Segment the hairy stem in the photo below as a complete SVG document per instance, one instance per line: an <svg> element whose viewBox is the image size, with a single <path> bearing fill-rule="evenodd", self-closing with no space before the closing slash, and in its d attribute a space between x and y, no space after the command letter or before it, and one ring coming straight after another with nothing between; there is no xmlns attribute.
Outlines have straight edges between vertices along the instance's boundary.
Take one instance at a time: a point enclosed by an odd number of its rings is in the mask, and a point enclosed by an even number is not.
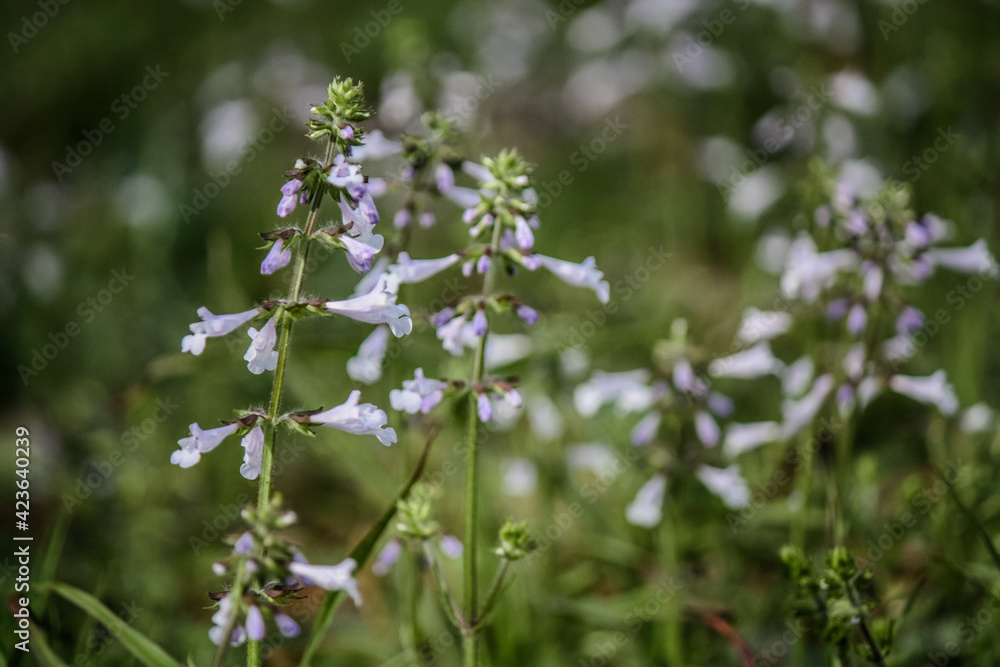
<svg viewBox="0 0 1000 667"><path fill-rule="evenodd" d="M480 337L475 354L472 378L470 384L467 440L468 450L466 481L466 498L465 545L463 566L464 576L466 622L471 629L463 639L465 667L475 667L478 663L478 575L477 568L478 546L478 419L476 386L481 383L484 371L486 341L489 331ZM484 300L490 296L497 262L493 262L489 271L485 274L482 293ZM494 222L491 248L494 255L498 252L501 226L498 219Z"/></svg>
<svg viewBox="0 0 1000 667"><path fill-rule="evenodd" d="M293 319L284 313L281 323L281 333L278 345L278 354L268 412L269 427L265 436L258 492L258 508L267 507L270 502L274 453L277 442L277 422L284 385L285 374L289 352ZM316 195L308 215L303 242L300 246L296 257L293 276L289 287L288 300L289 305L297 302L301 295L309 249L309 239L315 228L323 198L321 194ZM261 661L259 642L250 640L247 649L247 667L260 667ZM328 164L332 161L336 145L332 140L328 143L324 165Z"/></svg>

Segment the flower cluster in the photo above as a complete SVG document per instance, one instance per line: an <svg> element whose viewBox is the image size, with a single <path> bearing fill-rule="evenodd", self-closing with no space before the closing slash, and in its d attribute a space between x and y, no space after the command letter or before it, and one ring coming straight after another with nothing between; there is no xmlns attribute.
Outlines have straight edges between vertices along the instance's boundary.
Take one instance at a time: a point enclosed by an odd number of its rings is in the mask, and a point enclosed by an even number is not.
<svg viewBox="0 0 1000 667"><path fill-rule="evenodd" d="M217 645L227 641L236 646L247 640L260 641L266 633L266 622L269 618L284 636L293 637L300 633L299 625L287 612L288 602L307 586L317 586L329 591L344 590L360 606L361 598L353 573L357 562L349 558L337 565L327 566L309 564L301 553L277 535L277 531L296 523L295 513L281 509L279 496L266 506L258 509L244 509L241 516L249 525L249 530L228 539L233 547L231 555L213 564L213 571L220 576L228 574L234 578L233 589L209 595L219 606L212 618L213 626L209 631L209 638ZM271 582L262 587L254 588L257 581Z"/></svg>

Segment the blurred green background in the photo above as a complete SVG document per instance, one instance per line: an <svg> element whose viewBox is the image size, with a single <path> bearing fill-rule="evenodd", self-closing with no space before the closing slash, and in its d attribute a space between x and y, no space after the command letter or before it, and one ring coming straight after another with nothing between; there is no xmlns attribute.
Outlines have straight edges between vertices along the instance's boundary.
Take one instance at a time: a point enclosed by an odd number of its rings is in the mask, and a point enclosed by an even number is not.
<svg viewBox="0 0 1000 667"><path fill-rule="evenodd" d="M681 316L710 356L726 353L743 307L770 305L777 282L754 262L757 239L770 230L792 228L801 209L796 187L812 154L841 165L861 190L889 177L913 182L915 208L954 221L957 245L984 237L997 252L1000 196L1000 2L900 3L839 0L700 2L693 0L318 3L310 1L16 2L0 7L5 37L0 74L0 365L5 462L0 487L13 506L13 432L21 424L31 431L31 529L36 577L51 552L47 573L97 594L114 610L139 609L127 620L179 657L209 660L207 592L223 586L209 566L227 550L215 534L237 528L229 508L255 495L257 487L236 475L242 451L223 446L190 471L169 465L169 455L192 421L211 425L237 408L267 402L270 376L250 376L243 367L244 335L235 333L197 358L180 354L180 340L202 304L217 313L237 312L284 290L283 278L259 276L258 232L273 230L283 171L316 148L302 135L305 113L335 75L364 80L377 126L391 136L413 128L423 109L439 108L461 121L472 159L514 145L534 164L543 206L537 248L576 262L592 254L614 287L654 248L671 256L638 290L615 290L609 308L547 276L518 284L544 317L535 332L537 356L513 367L533 391L548 391L566 419L565 433L549 443L532 434L525 419L489 443L484 462L490 530L509 512L544 530L574 501L587 511L519 575L489 634L489 650L496 665L594 665L624 617L655 586L656 537L622 522L622 509L649 474L636 465L590 503L563 461L567 445L600 440L622 448L629 426L614 420L587 424L572 416L573 376L555 354L585 322L608 319L587 342L592 368L625 370L649 364L652 347ZM307 442L275 481L302 519L293 533L316 563L342 558L392 496L421 442L411 434L390 450L337 431ZM683 546L685 604L723 612L753 646L766 646L782 633L790 602L774 555L783 538L782 516L732 538L716 500L699 488L690 489ZM933 581L902 644L914 660L948 640L982 594L963 569L981 549L969 526L933 513L916 544L886 560L880 590L898 601L923 577ZM989 283L912 362L914 375L946 368L963 405L999 403L996 286ZM290 405L338 404L352 386L343 369L369 328L340 319L303 324L297 331L287 390ZM381 665L400 653L397 592L365 571L361 578L365 607L343 609L326 648L326 664ZM888 402L892 417L861 435L862 468L886 484L884 516L893 516L898 485L926 462L919 435L929 418L918 406ZM44 612L50 642L69 664L131 664L127 654L73 608L51 600ZM959 453L977 462L968 496L995 533L1000 507L991 491L1000 451L970 440ZM387 409L389 389L416 368L453 363L426 330L406 346L401 366L362 396ZM693 614L684 622L693 664L741 664L727 642ZM434 232L416 235L413 257L442 256L465 240L458 209L442 205ZM496 469L509 456L529 457L539 466L538 491L528 499L504 499ZM606 665L658 664L655 617L613 652ZM346 298L357 279L344 262L333 261L310 273L307 290L331 298ZM947 275L913 297L931 312L962 279ZM440 502L441 523L460 535L461 503ZM431 470L449 460L460 431L444 431ZM960 664L997 664L996 646L963 653ZM751 482L768 477L774 463L763 455L744 465ZM925 164L913 162L949 130L959 137ZM292 641L274 651L271 665L293 664L302 644ZM427 636L450 638L428 595ZM773 410L778 399L759 392L741 397L741 405ZM13 590L12 556L0 556L0 591ZM379 201L386 235L397 199ZM9 655L13 636L5 614L0 646ZM453 664L456 649L443 647L440 663ZM735 173L748 177L725 198ZM459 493L461 473L445 486ZM13 531L9 512L0 534Z"/></svg>

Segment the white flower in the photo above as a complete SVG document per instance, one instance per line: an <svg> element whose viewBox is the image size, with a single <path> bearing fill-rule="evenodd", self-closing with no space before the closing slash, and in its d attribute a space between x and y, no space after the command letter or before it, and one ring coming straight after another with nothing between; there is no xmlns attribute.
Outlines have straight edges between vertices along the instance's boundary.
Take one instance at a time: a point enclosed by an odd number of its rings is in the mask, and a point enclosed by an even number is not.
<svg viewBox="0 0 1000 667"><path fill-rule="evenodd" d="M726 430L725 440L723 450L726 456L731 458L781 438L782 430L780 425L775 422L740 423L734 423L729 425Z"/></svg>
<svg viewBox="0 0 1000 667"><path fill-rule="evenodd" d="M524 458L507 458L501 462L502 487L505 495L512 497L527 497L533 494L537 485L537 469L532 461Z"/></svg>
<svg viewBox="0 0 1000 667"><path fill-rule="evenodd" d="M244 357L248 364L248 369L254 374L259 375L266 371L273 371L276 367L279 353L273 349L277 341L275 319L272 317L259 332L254 326L249 328L247 332L252 341Z"/></svg>
<svg viewBox="0 0 1000 667"><path fill-rule="evenodd" d="M721 498L724 504L731 509L739 509L749 505L751 494L746 481L741 475L739 465L733 465L723 469L702 465L696 471L696 475L711 492Z"/></svg>
<svg viewBox="0 0 1000 667"><path fill-rule="evenodd" d="M809 235L803 232L793 243L786 257L785 268L780 284L782 292L792 298L801 298L808 302L814 301L822 289L829 287L835 282L838 272L859 266L858 256L852 251L846 249L817 253L815 243Z"/></svg>
<svg viewBox="0 0 1000 667"><path fill-rule="evenodd" d="M459 206L464 208L473 207L480 203L480 191L475 189L458 186L454 186L442 193L446 197L451 200Z"/></svg>
<svg viewBox="0 0 1000 667"><path fill-rule="evenodd" d="M715 447L718 443L720 436L720 428L712 416L707 411L699 410L694 414L695 428L698 438L703 445L710 448Z"/></svg>
<svg viewBox="0 0 1000 667"><path fill-rule="evenodd" d="M329 566L315 565L293 561L289 565L289 569L304 585L316 585L328 591L342 590L349 594L357 606L363 604L356 580L352 575L357 565L356 561L350 557L337 565Z"/></svg>
<svg viewBox="0 0 1000 667"><path fill-rule="evenodd" d="M662 415L658 410L653 410L647 414L635 425L630 433L630 441L633 446L645 446L651 443L657 434L662 419Z"/></svg>
<svg viewBox="0 0 1000 667"><path fill-rule="evenodd" d="M223 640L223 635L232 618L236 611L233 607L234 604L229 593L219 601L219 608L212 617L213 626L208 633L210 639L214 644L219 645ZM232 633L229 637L229 643L233 646L237 646L243 643L246 639L246 634L243 628L238 625L234 625Z"/></svg>
<svg viewBox="0 0 1000 667"><path fill-rule="evenodd" d="M544 394L538 394L531 397L527 402L527 409L529 425L534 436L542 441L549 442L559 439L565 431L565 424L562 416L553 401Z"/></svg>
<svg viewBox="0 0 1000 667"><path fill-rule="evenodd" d="M443 554L449 558L455 560L461 558L464 552L464 546L460 540L453 535L445 534L438 540L438 545Z"/></svg>
<svg viewBox="0 0 1000 667"><path fill-rule="evenodd" d="M347 188L350 186L364 186L364 177L361 173L361 167L359 164L348 162L343 154L339 154L334 158L334 162L327 177L327 181L332 185L339 188Z"/></svg>
<svg viewBox="0 0 1000 667"><path fill-rule="evenodd" d="M451 319L441 326L437 328L436 335L442 342L443 348L454 356L459 356L463 354L466 347L473 348L477 346L479 337L475 335L472 324L462 315Z"/></svg>
<svg viewBox="0 0 1000 667"><path fill-rule="evenodd" d="M459 256L454 254L438 259L412 260L406 252L400 252L396 263L388 267L387 271L397 278L400 283L405 284L421 282L452 266L460 260Z"/></svg>
<svg viewBox="0 0 1000 667"><path fill-rule="evenodd" d="M532 337L522 334L499 334L491 333L487 340L485 354L485 369L490 370L510 364L525 358L531 354L533 348ZM474 332L471 327L466 334L468 340L474 339Z"/></svg>
<svg viewBox="0 0 1000 667"><path fill-rule="evenodd" d="M649 386L650 374L645 368L627 372L611 373L596 370L590 380L578 386L574 393L574 405L578 413L584 417L593 417L603 405L614 401L617 413L622 414L647 410L662 393Z"/></svg>
<svg viewBox="0 0 1000 667"><path fill-rule="evenodd" d="M811 357L807 356L803 356L785 369L782 378L782 382L784 394L789 397L799 397L805 392L813 378L814 370L814 363Z"/></svg>
<svg viewBox="0 0 1000 667"><path fill-rule="evenodd" d="M666 486L666 477L661 474L657 474L641 487L634 499L626 508L626 520L631 524L642 527L651 528L659 524L662 518L662 507Z"/></svg>
<svg viewBox="0 0 1000 667"><path fill-rule="evenodd" d="M355 271L362 274L367 273L371 268L374 257L375 251L372 247L356 239L346 235L342 235L339 240L344 246L349 264Z"/></svg>
<svg viewBox="0 0 1000 667"><path fill-rule="evenodd" d="M737 353L733 355L715 360L709 366L709 373L713 376L719 378L732 378L751 379L778 372L783 368L782 363L773 356L769 344L764 341L749 349Z"/></svg>
<svg viewBox="0 0 1000 667"><path fill-rule="evenodd" d="M370 271L361 278L352 293L352 297L362 296L371 292L376 286L383 275L386 275L386 271L389 265L389 258L383 255L375 262Z"/></svg>
<svg viewBox="0 0 1000 667"><path fill-rule="evenodd" d="M372 572L377 576L381 577L386 575L399 558L402 553L402 546L399 539L391 539L384 546L376 557L376 559L372 566Z"/></svg>
<svg viewBox="0 0 1000 667"><path fill-rule="evenodd" d="M794 321L792 315L786 312L770 311L762 311L752 306L744 310L736 338L743 345L751 345L762 340L769 340L785 333L790 329Z"/></svg>
<svg viewBox="0 0 1000 667"><path fill-rule="evenodd" d="M377 213L372 214L373 208L367 212L359 205L357 209L353 209L342 195L338 203L343 216L343 223L348 229L348 235L375 252L380 252L384 245L384 236L374 233L374 227L377 220Z"/></svg>
<svg viewBox="0 0 1000 667"><path fill-rule="evenodd" d="M964 433L971 434L988 432L994 419L994 412L986 403L978 403L965 410L961 415L960 428Z"/></svg>
<svg viewBox="0 0 1000 667"><path fill-rule="evenodd" d="M362 145L351 147L351 156L358 161L375 160L397 154L402 150L402 144L387 139L381 130L375 130L365 133Z"/></svg>
<svg viewBox="0 0 1000 667"><path fill-rule="evenodd" d="M261 265L260 271L262 275L270 275L287 265L290 261L291 257L291 250L283 248L284 240L279 238L274 243Z"/></svg>
<svg viewBox="0 0 1000 667"><path fill-rule="evenodd" d="M208 337L218 337L227 335L260 314L256 308L241 313L224 315L214 315L206 307L200 307L197 312L203 321L190 324L191 335L184 336L182 340L182 351L191 353L197 356L204 351Z"/></svg>
<svg viewBox="0 0 1000 667"><path fill-rule="evenodd" d="M390 392L390 401L393 409L411 414L419 412L426 414L439 404L443 397L444 392L449 386L447 382L425 378L422 368L417 368L413 380L403 381L403 389L395 389Z"/></svg>
<svg viewBox="0 0 1000 667"><path fill-rule="evenodd" d="M782 408L784 421L782 434L785 439L791 438L811 423L822 407L833 388L835 383L832 374L825 374L816 379L810 392L798 400L786 399L783 403Z"/></svg>
<svg viewBox="0 0 1000 667"><path fill-rule="evenodd" d="M897 392L920 402L937 406L941 413L945 415L952 415L958 410L958 400L951 385L947 383L946 375L944 370L939 370L930 376L924 377L916 377L900 375L893 376L889 381L890 387Z"/></svg>
<svg viewBox="0 0 1000 667"><path fill-rule="evenodd" d="M370 335L360 345L357 355L349 359L346 365L347 374L354 380L366 384L371 384L381 379L383 368L383 362L387 348L389 332L388 327L380 325L374 329Z"/></svg>
<svg viewBox="0 0 1000 667"><path fill-rule="evenodd" d="M594 290L601 303L607 303L610 298L610 287L609 282L603 279L603 273L597 269L594 257L589 257L579 264L553 258L542 255L536 254L542 265L565 282L573 286L584 287Z"/></svg>
<svg viewBox="0 0 1000 667"><path fill-rule="evenodd" d="M244 462L240 469L241 475L245 478L251 480L257 479L261 472L264 443L264 435L261 426L256 426L243 438L241 443L245 450Z"/></svg>
<svg viewBox="0 0 1000 667"><path fill-rule="evenodd" d="M325 307L328 311L346 316L359 321L375 324L387 323L395 337L400 337L412 332L412 322L409 316L409 309L404 305L397 305L395 293L389 289L391 283L384 274L379 280L374 289L367 294L347 300L326 302Z"/></svg>
<svg viewBox="0 0 1000 667"><path fill-rule="evenodd" d="M940 266L964 273L974 273L979 272L992 277L998 277L998 267L997 262L988 248L984 239L980 239L967 248L933 248L927 251L926 256L933 266Z"/></svg>
<svg viewBox="0 0 1000 667"><path fill-rule="evenodd" d="M396 441L396 434L393 428L384 428L388 421L386 413L372 404L368 403L359 405L360 391L353 390L344 404L310 417L310 422L320 424L358 435L367 434L375 435L383 445L388 446Z"/></svg>
<svg viewBox="0 0 1000 667"><path fill-rule="evenodd" d="M184 468L188 468L198 463L202 454L209 452L220 444L223 439L236 432L239 428L239 424L232 424L208 430L202 430L196 422L189 426L190 433L189 437L183 438L178 441L180 449L172 453L170 459L172 463Z"/></svg>
<svg viewBox="0 0 1000 667"><path fill-rule="evenodd" d="M567 450L566 457L567 467L571 470L586 470L599 477L603 476L607 473L613 473L618 460L610 446L600 442L593 442L574 445Z"/></svg>

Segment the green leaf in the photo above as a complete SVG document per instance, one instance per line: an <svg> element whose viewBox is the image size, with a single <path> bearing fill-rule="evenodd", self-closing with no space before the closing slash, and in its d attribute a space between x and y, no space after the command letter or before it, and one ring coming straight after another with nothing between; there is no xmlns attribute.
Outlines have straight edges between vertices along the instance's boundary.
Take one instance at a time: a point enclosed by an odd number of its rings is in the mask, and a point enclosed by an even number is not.
<svg viewBox="0 0 1000 667"><path fill-rule="evenodd" d="M152 667L177 667L180 663L144 635L120 620L117 616L95 597L70 585L55 582L41 584L40 587L48 589L75 605L105 626L121 643L129 652L145 665Z"/></svg>
<svg viewBox="0 0 1000 667"><path fill-rule="evenodd" d="M375 524L369 530L365 536L349 554L357 562L358 572L362 569L373 551L376 544L397 511L397 504L407 497L411 489L421 476L437 432L436 428L430 432L421 456L409 478ZM327 592L324 596L317 614L307 646L299 665L305 667L309 666L325 635L331 626L336 612L347 595L343 590Z"/></svg>
<svg viewBox="0 0 1000 667"><path fill-rule="evenodd" d="M38 660L38 664L42 667L68 667L56 654L48 644L45 634L37 624L31 622L31 642L30 647Z"/></svg>

